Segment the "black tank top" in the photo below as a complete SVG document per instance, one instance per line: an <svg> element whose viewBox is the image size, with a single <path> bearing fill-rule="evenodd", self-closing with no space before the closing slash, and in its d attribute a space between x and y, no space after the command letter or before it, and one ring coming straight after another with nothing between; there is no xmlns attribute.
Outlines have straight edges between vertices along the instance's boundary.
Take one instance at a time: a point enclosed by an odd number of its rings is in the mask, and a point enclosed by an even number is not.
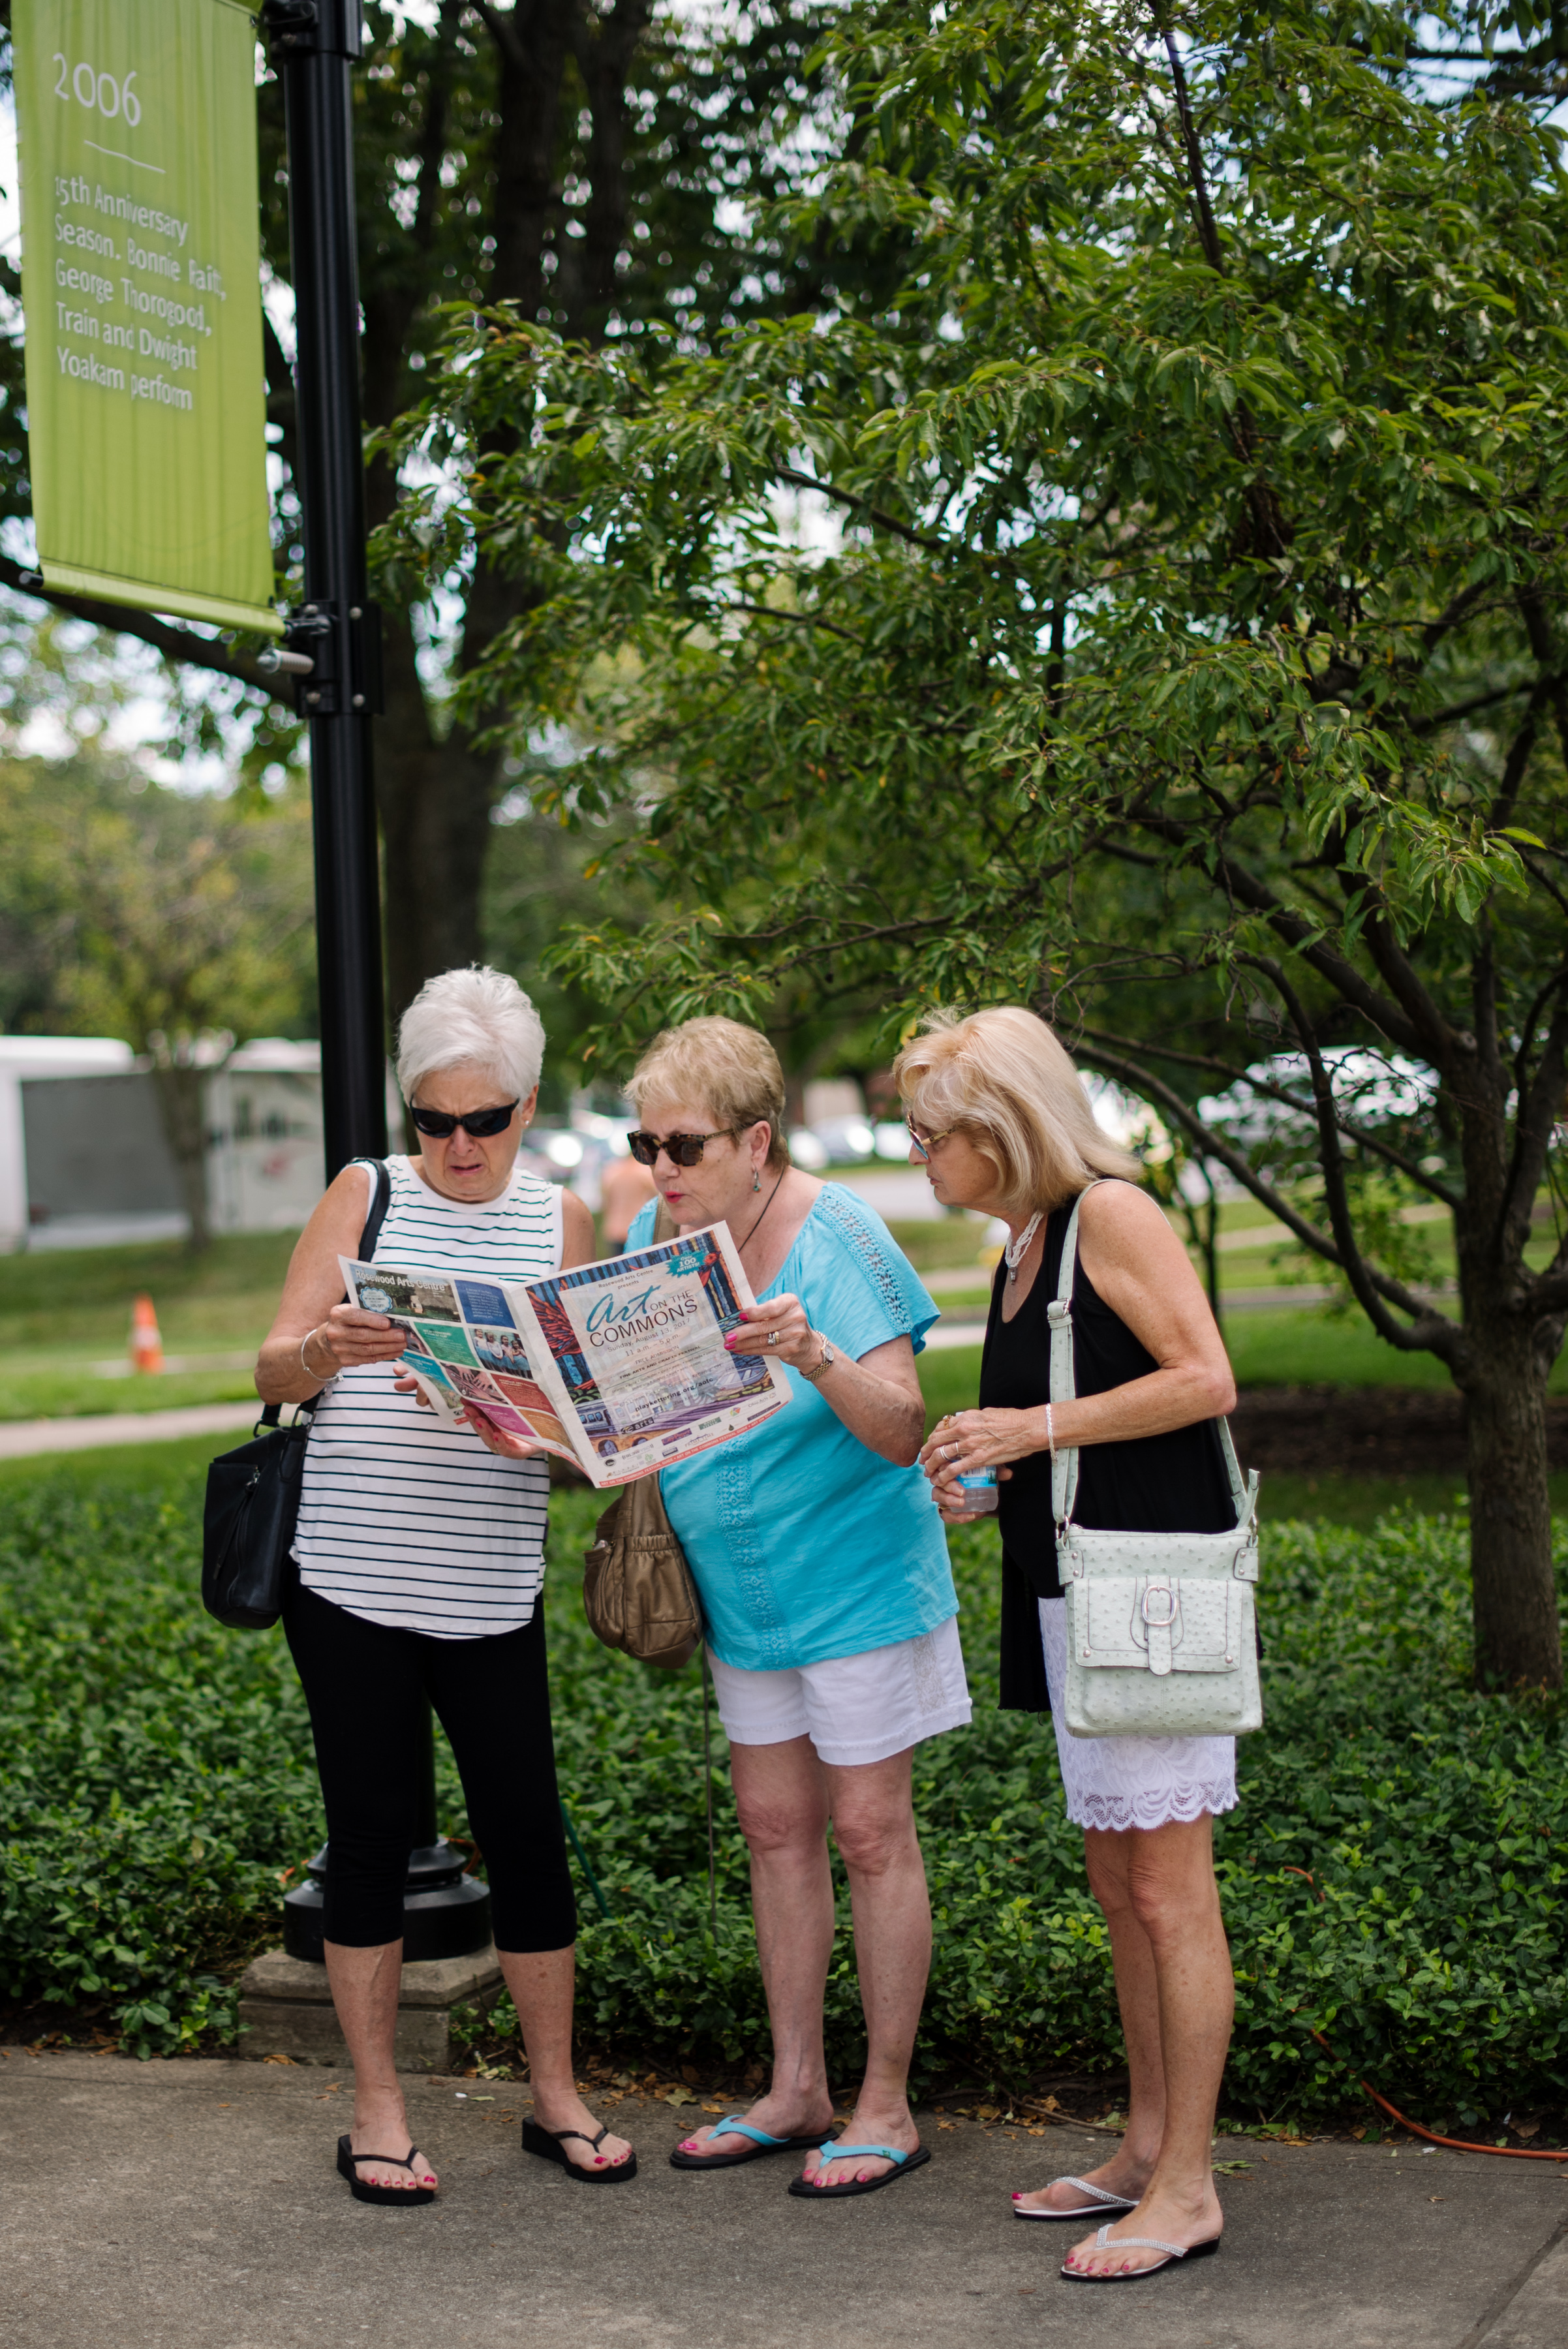
<svg viewBox="0 0 1568 2349"><path fill-rule="evenodd" d="M1207 1421L1160 1435L1085 1446L1081 1450L1075 1519L1087 1526L1112 1530L1220 1531L1235 1525L1236 1508L1216 1422ZM981 1408L1036 1408L1050 1400L1050 1335L1046 1307L1056 1295L1071 1200L1047 1219L1043 1263L1021 1309L1010 1322L1002 1319L1006 1264L997 1267L979 1387ZM1061 1597L1052 1503L1052 1466L1048 1450L1012 1464L1012 1476L999 1486L998 1516L1005 1559L1017 1568L1036 1598ZM1074 1361L1078 1396L1098 1394L1153 1372L1158 1365L1127 1325L1098 1295L1085 1272L1080 1253L1073 1289Z"/></svg>

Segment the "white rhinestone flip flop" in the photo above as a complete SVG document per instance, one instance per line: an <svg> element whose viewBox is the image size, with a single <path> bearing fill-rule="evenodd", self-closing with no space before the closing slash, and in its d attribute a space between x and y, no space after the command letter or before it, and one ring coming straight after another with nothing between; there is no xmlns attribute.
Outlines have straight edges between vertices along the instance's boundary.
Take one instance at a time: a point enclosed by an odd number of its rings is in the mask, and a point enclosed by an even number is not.
<svg viewBox="0 0 1568 2349"><path fill-rule="evenodd" d="M1221 2238L1218 2236L1184 2248L1158 2239L1136 2238L1117 2238L1114 2246L1109 2244L1110 2226L1109 2222L1100 2227L1096 2235L1096 2248L1110 2247L1115 2249L1150 2248L1165 2252L1167 2257L1146 2267L1131 2271L1098 2272L1083 2271L1063 2265L1059 2271L1063 2280L1085 2283L1127 2283L1153 2276L1172 2264L1217 2253Z"/></svg>
<svg viewBox="0 0 1568 2349"><path fill-rule="evenodd" d="M1124 2212L1137 2207L1135 2202L1076 2177L1067 2176L1051 2181L1051 2185L1066 2185L1092 2199L1072 2209L1026 2208L1015 2201L1012 2208L1014 2217L1021 2220L1073 2220L1101 2215L1106 2211Z"/></svg>

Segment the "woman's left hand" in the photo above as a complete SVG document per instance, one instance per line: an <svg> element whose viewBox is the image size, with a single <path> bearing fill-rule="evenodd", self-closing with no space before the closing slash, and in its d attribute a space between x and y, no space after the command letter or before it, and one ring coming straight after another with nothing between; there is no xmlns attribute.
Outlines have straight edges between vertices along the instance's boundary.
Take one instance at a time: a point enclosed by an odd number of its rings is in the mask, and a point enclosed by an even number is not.
<svg viewBox="0 0 1568 2349"><path fill-rule="evenodd" d="M476 1433L488 1449L500 1457L524 1459L537 1456L545 1450L542 1445L517 1437L496 1425L471 1406L463 1405L453 1413L457 1423ZM414 1393L421 1409L433 1411L434 1407L416 1379L410 1374L397 1378L393 1383L397 1392Z"/></svg>
<svg viewBox="0 0 1568 2349"><path fill-rule="evenodd" d="M977 1409L944 1417L921 1449L919 1461L930 1480L940 1506L946 1505L953 1495L958 1475L994 1466L1001 1481L1011 1473L1002 1464L1029 1456L1046 1445L1043 1410Z"/></svg>
<svg viewBox="0 0 1568 2349"><path fill-rule="evenodd" d="M458 1423L472 1431L493 1454L510 1459L522 1460L543 1455L544 1448L541 1444L517 1436L497 1425L474 1406L465 1405L456 1415Z"/></svg>
<svg viewBox="0 0 1568 2349"><path fill-rule="evenodd" d="M816 1368L822 1350L822 1338L814 1330L799 1298L788 1293L742 1309L747 1327L731 1331L723 1340L727 1350L782 1361L799 1371Z"/></svg>

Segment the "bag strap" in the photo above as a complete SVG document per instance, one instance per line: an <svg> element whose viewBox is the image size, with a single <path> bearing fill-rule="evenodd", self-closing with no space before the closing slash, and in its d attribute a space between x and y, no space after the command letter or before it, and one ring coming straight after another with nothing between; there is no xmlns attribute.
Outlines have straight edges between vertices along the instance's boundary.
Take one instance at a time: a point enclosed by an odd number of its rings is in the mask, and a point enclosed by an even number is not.
<svg viewBox="0 0 1568 2349"><path fill-rule="evenodd" d="M1050 1331L1050 1399L1053 1404L1076 1399L1072 1305L1076 1266L1079 1214L1083 1199L1102 1177L1082 1190L1075 1202L1064 1242L1056 1294L1046 1308ZM1053 1514L1059 1537L1066 1532L1075 1503L1079 1473L1079 1446L1059 1447L1053 1457ZM1257 1475L1243 1479L1226 1418L1217 1422L1240 1530L1256 1506Z"/></svg>
<svg viewBox="0 0 1568 2349"><path fill-rule="evenodd" d="M373 1260L374 1251L389 1208L390 1197L390 1175L385 1159L356 1158L351 1163L367 1168L373 1176L372 1197L367 1219L361 1234L358 1251L358 1260L365 1263Z"/></svg>
<svg viewBox="0 0 1568 2349"><path fill-rule="evenodd" d="M368 1216L359 1238L358 1261L370 1262L390 1203L390 1174L385 1160L359 1157L348 1163L364 1167L372 1174L372 1195ZM280 1424L281 1404L268 1404L264 1409L257 1425L275 1431ZM313 1417L320 1399L320 1392L293 1408L306 1415L306 1424Z"/></svg>

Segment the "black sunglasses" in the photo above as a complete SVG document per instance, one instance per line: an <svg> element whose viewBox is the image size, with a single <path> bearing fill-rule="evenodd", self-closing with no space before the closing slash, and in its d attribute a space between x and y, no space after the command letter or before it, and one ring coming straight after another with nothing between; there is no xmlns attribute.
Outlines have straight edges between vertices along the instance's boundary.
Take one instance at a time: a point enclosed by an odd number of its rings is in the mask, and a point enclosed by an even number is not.
<svg viewBox="0 0 1568 2349"><path fill-rule="evenodd" d="M433 1138L450 1138L460 1125L472 1138L488 1138L498 1134L505 1129L519 1103L515 1100L506 1104L452 1115L410 1104L409 1113L411 1121L418 1132Z"/></svg>
<svg viewBox="0 0 1568 2349"><path fill-rule="evenodd" d="M627 1139L631 1154L638 1163L649 1167L654 1165L661 1150L669 1156L672 1164L683 1167L693 1167L702 1160L705 1141L735 1133L736 1129L719 1129L712 1133L701 1134L673 1133L662 1138L641 1131L628 1133Z"/></svg>

